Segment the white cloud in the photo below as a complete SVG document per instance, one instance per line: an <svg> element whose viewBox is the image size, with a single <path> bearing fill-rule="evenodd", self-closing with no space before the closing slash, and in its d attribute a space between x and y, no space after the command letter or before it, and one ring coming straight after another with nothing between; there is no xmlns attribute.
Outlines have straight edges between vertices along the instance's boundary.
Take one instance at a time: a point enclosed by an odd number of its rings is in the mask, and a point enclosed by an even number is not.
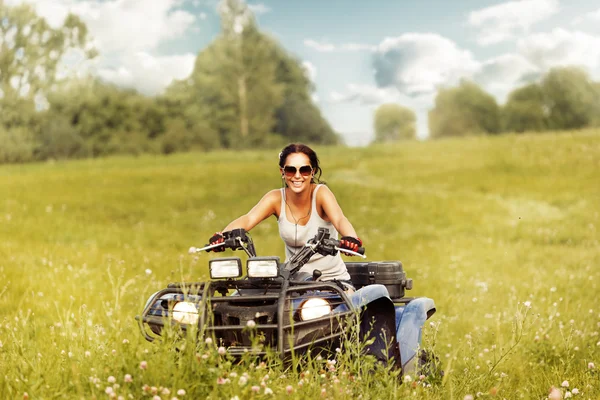
<svg viewBox="0 0 600 400"><path fill-rule="evenodd" d="M555 66L561 66L576 65L584 67L589 71L599 73L598 68L600 65L600 36L596 36L578 31L571 31L560 28L557 28L550 32L534 34L521 39L517 43L518 52L531 63L541 70L545 71Z"/></svg>
<svg viewBox="0 0 600 400"><path fill-rule="evenodd" d="M531 34L517 40L517 52L502 55L482 61L477 60L468 50L462 49L450 40L435 34L408 33L396 38L387 38L380 43L373 57L374 75L377 86L384 89L395 87L402 95L422 97L435 93L440 86L455 85L462 78L475 80L500 100L514 88L540 77L552 67L560 66L577 65L586 68L595 77L600 77L600 37L577 31L573 31L557 28L550 32ZM336 93L331 100L342 101L359 98L366 103L377 94L373 92L365 90L355 91L343 95Z"/></svg>
<svg viewBox="0 0 600 400"><path fill-rule="evenodd" d="M256 15L259 15L267 13L271 11L271 8L262 3L258 3L256 4L247 4L248 8Z"/></svg>
<svg viewBox="0 0 600 400"><path fill-rule="evenodd" d="M397 37L384 39L378 46L374 56L375 79L379 87L386 87L395 86L399 92L410 96L434 93L439 86L456 83L460 78L472 76L480 67L480 63L476 61L470 51L461 49L452 41L437 34L431 33L408 33Z"/></svg>
<svg viewBox="0 0 600 400"><path fill-rule="evenodd" d="M70 11L83 19L101 52L150 50L155 48L162 42L180 37L195 21L195 16L183 10L177 9L180 0L153 0L149 2L134 0L112 0L106 1L90 0L6 0L7 4L12 5L27 3L33 5L37 13L42 16L54 27L60 27Z"/></svg>
<svg viewBox="0 0 600 400"><path fill-rule="evenodd" d="M400 93L394 88L390 87L382 88L368 85L355 84L351 83L346 85L346 93L340 93L336 91L332 91L330 94L330 101L333 103L357 102L364 105L377 105L389 102L398 102L401 97Z"/></svg>
<svg viewBox="0 0 600 400"><path fill-rule="evenodd" d="M181 2L190 2L194 7L198 8L202 7L216 10L219 0L178 0Z"/></svg>
<svg viewBox="0 0 600 400"><path fill-rule="evenodd" d="M501 42L512 39L524 33L527 33L532 25L546 19L555 14L559 11L559 4L558 0L514 0L484 8L476 11L472 11L469 15L468 21L470 25L478 29L480 35L477 39L478 43L484 46Z"/></svg>
<svg viewBox="0 0 600 400"><path fill-rule="evenodd" d="M371 51L375 50L375 46L359 43L345 43L338 45L333 44L328 42L321 42L311 39L305 39L303 43L306 46L320 52L329 52L340 51L344 52L367 51Z"/></svg>
<svg viewBox="0 0 600 400"><path fill-rule="evenodd" d="M542 71L537 67L529 62L526 58L519 54L504 54L486 61L482 63L481 68L473 75L472 79L493 95L500 104L504 103L511 91L520 86L536 80L542 75Z"/></svg>
<svg viewBox="0 0 600 400"><path fill-rule="evenodd" d="M86 23L92 34L95 38L100 52L120 52L143 51L155 49L160 43L181 37L195 23L196 17L188 12L176 8L179 0L155 0L148 2L133 0L115 0L107 2L89 1L83 1L76 4L73 9Z"/></svg>
<svg viewBox="0 0 600 400"><path fill-rule="evenodd" d="M312 81L314 82L317 74L317 70L313 63L309 61L304 61L303 60L302 65L305 71L306 76Z"/></svg>
<svg viewBox="0 0 600 400"><path fill-rule="evenodd" d="M589 19L596 21L600 21L600 9L596 10L587 14L586 17Z"/></svg>
<svg viewBox="0 0 600 400"><path fill-rule="evenodd" d="M345 43L340 46L340 50L345 51L373 51L377 48L376 47L371 45L358 43Z"/></svg>
<svg viewBox="0 0 600 400"><path fill-rule="evenodd" d="M45 18L48 23L54 28L58 27L62 25L66 16L68 15L70 7L77 3L73 0L4 0L5 4L9 6L14 6L26 3L32 5L37 13Z"/></svg>
<svg viewBox="0 0 600 400"><path fill-rule="evenodd" d="M76 14L84 21L89 30L94 45L99 51L100 55L95 61L95 70L100 77L115 84L134 88L146 94L154 94L159 92L174 79L184 79L192 70L195 57L190 54L163 56L156 54L157 47L166 42L180 38L193 28L197 17L180 8L183 0L153 0L149 1L133 0L6 0L7 5L15 5L26 3L32 4L39 15L43 17L54 27L61 26L69 12ZM68 61L67 66L73 69L76 64ZM198 18L203 19L202 12Z"/></svg>
<svg viewBox="0 0 600 400"><path fill-rule="evenodd" d="M304 43L305 46L312 48L320 52L330 52L335 50L336 49L334 45L330 43L323 43L310 39L305 39L303 43Z"/></svg>
<svg viewBox="0 0 600 400"><path fill-rule="evenodd" d="M193 69L195 61L195 55L190 53L182 55L168 56L153 56L144 52L139 52L123 58L120 66L115 68L100 68L97 73L101 78L107 81L112 82L120 86L131 87L147 95L154 95L159 93L175 79L183 79L190 75Z"/></svg>
<svg viewBox="0 0 600 400"><path fill-rule="evenodd" d="M540 69L527 60L526 58L519 54L503 54L503 55L490 59L482 63L481 68L474 74L473 78L479 83L487 87L491 90L499 90L504 91L509 90L522 83L524 78L531 77L540 74Z"/></svg>

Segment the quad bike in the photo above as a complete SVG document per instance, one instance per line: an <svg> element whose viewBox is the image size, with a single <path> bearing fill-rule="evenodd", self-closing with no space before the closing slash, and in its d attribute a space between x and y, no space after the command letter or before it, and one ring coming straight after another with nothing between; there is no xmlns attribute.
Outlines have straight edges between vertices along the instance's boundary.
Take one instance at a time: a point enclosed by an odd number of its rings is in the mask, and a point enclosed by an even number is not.
<svg viewBox="0 0 600 400"><path fill-rule="evenodd" d="M330 237L329 230L321 228L311 240L287 262L283 263L276 256L258 257L251 237L242 228L223 233L225 242L198 248L191 248L190 253L209 251L219 246L234 250L242 250L247 253L246 276L242 278L242 260L237 257L216 258L209 261L210 281L172 283L149 298L141 315L137 317L143 337L152 342L163 330L165 324L176 325L184 329L194 324L202 336L212 338L235 357L249 351L264 355L267 347L277 351L284 360L295 354L301 354L310 349L333 352L347 336L351 324L358 325L358 339L366 343L365 351L383 362L392 362L404 372L416 369L423 323L436 311L432 299L405 297L405 290L412 289L412 279L407 279L400 261L346 262L355 293L342 281L322 281L319 269L308 273L300 270L314 254L335 255L340 251L340 241ZM253 348L251 332L260 334L264 346L259 350ZM364 257L364 248L360 248L355 255Z"/></svg>

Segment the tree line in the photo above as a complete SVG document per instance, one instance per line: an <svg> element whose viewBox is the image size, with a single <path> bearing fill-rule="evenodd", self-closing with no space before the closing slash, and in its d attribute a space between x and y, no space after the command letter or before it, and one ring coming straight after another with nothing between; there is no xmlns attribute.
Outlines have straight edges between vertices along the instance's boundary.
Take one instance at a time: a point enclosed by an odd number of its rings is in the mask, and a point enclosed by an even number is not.
<svg viewBox="0 0 600 400"><path fill-rule="evenodd" d="M499 105L494 97L472 81L463 80L455 87L441 88L436 95L433 109L429 111L428 117L430 138L435 138L484 134L516 133L579 129L600 126L600 83L593 81L585 71L576 67L556 67L545 74L539 82L530 83L511 91L504 105ZM411 110L398 104L389 103L380 106L376 111L374 117L375 142L405 139L414 139L416 135L416 114Z"/></svg>
<svg viewBox="0 0 600 400"><path fill-rule="evenodd" d="M223 148L279 147L292 141L320 144L340 144L344 141L331 127L311 98L314 87L299 59L288 52L274 39L260 30L252 13L243 0L222 0L220 4L221 32L211 44L197 55L193 71L188 78L174 82L159 96L145 96L134 90L121 88L90 77L79 78L65 70L63 57L76 55L82 64L99 56L90 43L90 36L85 24L76 15L68 15L61 27L53 28L28 5L9 6L0 1L0 163L103 156L112 154L169 153L193 150L204 151ZM541 81L514 90L503 106L476 84L465 79L457 87L441 88L437 94L434 107L429 113L430 138L438 137L581 128L600 125L600 84L592 81L586 73L576 68L552 69ZM413 111L398 104L383 104L374 115L375 142L414 138L416 134L416 117Z"/></svg>
<svg viewBox="0 0 600 400"><path fill-rule="evenodd" d="M221 32L209 46L198 54L193 71L187 79L173 82L161 95L150 97L91 78L60 77L60 61L65 54L76 54L84 60L94 59L98 53L89 44L89 34L85 25L77 16L69 15L61 28L53 28L28 5L9 7L0 1L0 163L51 159L93 157L113 154L164 153L193 150L208 150L221 148L278 147L292 141L326 144L341 144L340 137L323 117L311 98L314 87L299 59L287 52L275 39L260 31L252 13L244 2L239 0L225 0L220 3Z"/></svg>

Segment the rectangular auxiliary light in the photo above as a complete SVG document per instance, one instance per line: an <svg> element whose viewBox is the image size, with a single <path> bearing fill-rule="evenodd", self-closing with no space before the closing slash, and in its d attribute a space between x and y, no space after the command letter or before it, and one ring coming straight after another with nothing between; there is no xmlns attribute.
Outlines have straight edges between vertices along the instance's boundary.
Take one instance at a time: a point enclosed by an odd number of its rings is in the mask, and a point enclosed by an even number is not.
<svg viewBox="0 0 600 400"><path fill-rule="evenodd" d="M219 258L213 259L209 261L209 265L210 275L211 279L234 278L242 277L242 266L241 259L236 257L230 257L228 258Z"/></svg>
<svg viewBox="0 0 600 400"><path fill-rule="evenodd" d="M271 257L255 257L247 259L247 267L248 277L253 278L276 278L279 274L279 257L273 256Z"/></svg>

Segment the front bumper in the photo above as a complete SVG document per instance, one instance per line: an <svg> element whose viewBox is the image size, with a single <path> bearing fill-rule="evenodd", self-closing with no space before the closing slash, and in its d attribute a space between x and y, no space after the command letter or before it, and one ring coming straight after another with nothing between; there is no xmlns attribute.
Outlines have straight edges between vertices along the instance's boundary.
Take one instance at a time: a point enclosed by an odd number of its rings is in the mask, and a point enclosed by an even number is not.
<svg viewBox="0 0 600 400"><path fill-rule="evenodd" d="M308 282L253 280L235 280L192 283L174 283L151 296L138 320L142 334L148 341L153 341L162 334L165 325L179 326L183 330L187 330L189 326L175 321L172 317L173 304L179 301L185 301L195 303L198 310L198 319L197 328L200 336L212 338L217 343L228 348L228 352L235 356L251 351L255 354L264 355L268 348L275 350L283 357L296 353L302 353L310 347L327 348L337 347L344 332L344 318L354 314L351 301L341 286L334 282ZM325 298L330 304L332 310L341 308L347 310L342 312L331 312L321 317L302 322L299 316L299 310L304 301L316 297ZM261 347L256 347L258 336Z"/></svg>

